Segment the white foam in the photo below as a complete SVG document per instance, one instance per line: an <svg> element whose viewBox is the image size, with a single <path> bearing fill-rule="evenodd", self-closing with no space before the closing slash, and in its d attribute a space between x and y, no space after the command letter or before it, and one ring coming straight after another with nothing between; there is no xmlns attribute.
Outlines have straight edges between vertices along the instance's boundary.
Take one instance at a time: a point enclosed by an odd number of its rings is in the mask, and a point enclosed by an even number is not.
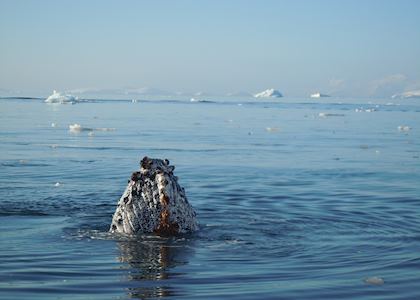
<svg viewBox="0 0 420 300"><path fill-rule="evenodd" d="M78 100L78 98L72 95L68 94L61 94L61 93L54 90L52 95L51 95L44 101L45 103L56 104L64 104L69 103L73 104L77 102Z"/></svg>

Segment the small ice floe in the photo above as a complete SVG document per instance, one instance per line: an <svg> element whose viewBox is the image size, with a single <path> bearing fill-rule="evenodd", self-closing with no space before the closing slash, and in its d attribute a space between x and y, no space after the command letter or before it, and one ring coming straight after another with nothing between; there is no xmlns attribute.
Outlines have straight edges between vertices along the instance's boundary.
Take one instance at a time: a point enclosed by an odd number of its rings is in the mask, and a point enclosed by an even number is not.
<svg viewBox="0 0 420 300"><path fill-rule="evenodd" d="M364 279L364 281L366 284L377 285L383 285L384 283L384 279L380 277L374 276L373 277L369 277Z"/></svg>
<svg viewBox="0 0 420 300"><path fill-rule="evenodd" d="M74 124L69 125L69 131L73 133L79 133L83 131L86 131L90 133L94 131L102 131L106 132L109 131L113 131L116 129L114 128L93 128L83 127L79 124L76 123Z"/></svg>
<svg viewBox="0 0 420 300"><path fill-rule="evenodd" d="M51 123L51 127L56 127L56 123L52 122L54 123Z"/></svg>
<svg viewBox="0 0 420 300"><path fill-rule="evenodd" d="M95 135L93 131L90 131L88 134L88 136L93 137Z"/></svg>
<svg viewBox="0 0 420 300"><path fill-rule="evenodd" d="M56 182L54 186L57 187L59 187L61 184L58 182Z"/></svg>
<svg viewBox="0 0 420 300"><path fill-rule="evenodd" d="M269 132L278 132L279 130L279 128L277 127L266 127L266 131Z"/></svg>
<svg viewBox="0 0 420 300"><path fill-rule="evenodd" d="M103 132L111 131L115 131L115 128L95 128L91 130L100 131L105 131Z"/></svg>
<svg viewBox="0 0 420 300"><path fill-rule="evenodd" d="M84 131L93 131L93 129L91 128L87 128L83 127L79 124L76 123L74 124L69 125L69 129L71 133L72 132L78 133Z"/></svg>
<svg viewBox="0 0 420 300"><path fill-rule="evenodd" d="M52 95L51 95L44 101L45 103L56 104L68 104L66 103L75 104L78 100L78 98L72 95L68 94L61 94L61 93L54 90Z"/></svg>
<svg viewBox="0 0 420 300"><path fill-rule="evenodd" d="M397 127L399 131L406 131L404 132L409 131L411 130L411 127L405 125L401 125Z"/></svg>
<svg viewBox="0 0 420 300"><path fill-rule="evenodd" d="M310 98L319 98L326 97L330 97L329 95L320 93L321 92L317 92L312 94L311 93Z"/></svg>
<svg viewBox="0 0 420 300"><path fill-rule="evenodd" d="M139 101L136 99L132 99L131 102L133 103L137 103Z"/></svg>
<svg viewBox="0 0 420 300"><path fill-rule="evenodd" d="M196 102L198 101L194 98L192 98L191 97L190 102Z"/></svg>
<svg viewBox="0 0 420 300"><path fill-rule="evenodd" d="M377 109L373 108L364 109L362 106L361 108L357 108L356 107L355 112L365 112L369 113L377 111Z"/></svg>
<svg viewBox="0 0 420 300"><path fill-rule="evenodd" d="M329 113L321 112L318 114L319 117L324 118L329 117L344 116L344 114L333 113Z"/></svg>

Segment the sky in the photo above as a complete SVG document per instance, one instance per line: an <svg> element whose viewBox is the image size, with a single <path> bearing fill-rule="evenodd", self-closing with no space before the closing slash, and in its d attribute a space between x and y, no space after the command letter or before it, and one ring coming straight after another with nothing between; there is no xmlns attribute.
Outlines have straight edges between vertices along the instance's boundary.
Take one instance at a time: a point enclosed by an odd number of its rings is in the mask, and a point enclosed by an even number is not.
<svg viewBox="0 0 420 300"><path fill-rule="evenodd" d="M420 89L420 1L399 0L281 1L213 0L169 1L88 1L78 0L64 1L0 0L0 92L49 93L53 90L70 91L89 89L119 89L148 87L174 92L221 94L243 91L253 93L274 87L287 96L305 96L316 91L339 96L360 97L387 97L404 91Z"/></svg>

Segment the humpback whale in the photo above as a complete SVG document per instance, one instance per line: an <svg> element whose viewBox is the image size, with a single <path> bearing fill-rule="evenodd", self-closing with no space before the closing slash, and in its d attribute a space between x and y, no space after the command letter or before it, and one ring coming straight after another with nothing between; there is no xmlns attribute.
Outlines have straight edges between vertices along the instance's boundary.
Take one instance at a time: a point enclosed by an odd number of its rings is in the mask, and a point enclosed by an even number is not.
<svg viewBox="0 0 420 300"><path fill-rule="evenodd" d="M140 161L140 170L133 173L124 192L118 202L109 231L113 233L123 233L127 234L146 233L153 233L164 236L190 232L194 231L198 229L198 224L195 211L187 199L184 189L178 183L178 179L173 173L175 167L170 165L169 160L155 159L149 158L146 156Z"/></svg>

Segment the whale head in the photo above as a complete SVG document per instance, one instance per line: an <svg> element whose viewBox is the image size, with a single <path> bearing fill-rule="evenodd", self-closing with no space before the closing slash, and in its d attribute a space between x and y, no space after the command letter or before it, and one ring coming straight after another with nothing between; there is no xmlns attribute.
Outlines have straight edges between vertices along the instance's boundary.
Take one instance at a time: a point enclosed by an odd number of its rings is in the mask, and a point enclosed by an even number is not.
<svg viewBox="0 0 420 300"><path fill-rule="evenodd" d="M119 201L110 226L110 232L130 234L145 233L155 233L159 235L172 235L194 231L198 229L198 223L196 217L196 213L187 199L184 189L178 183L178 178L173 174L175 167L170 165L169 160L153 159L146 156L140 161L140 170L132 173L127 186Z"/></svg>

